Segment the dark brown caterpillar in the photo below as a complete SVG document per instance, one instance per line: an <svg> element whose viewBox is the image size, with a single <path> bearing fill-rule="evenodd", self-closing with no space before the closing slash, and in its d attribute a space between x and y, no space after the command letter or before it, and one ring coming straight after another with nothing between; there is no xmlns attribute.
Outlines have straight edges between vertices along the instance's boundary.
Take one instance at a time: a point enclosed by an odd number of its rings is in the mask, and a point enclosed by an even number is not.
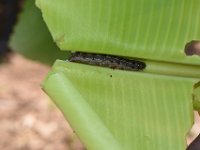
<svg viewBox="0 0 200 150"><path fill-rule="evenodd" d="M145 63L140 61L127 59L115 56L107 55L98 54L94 54L79 52L74 52L76 53L72 53L71 57L69 59L70 62L76 62L86 64L99 66L112 68L113 69L127 70L132 71L138 71L143 70L146 66L146 64Z"/></svg>

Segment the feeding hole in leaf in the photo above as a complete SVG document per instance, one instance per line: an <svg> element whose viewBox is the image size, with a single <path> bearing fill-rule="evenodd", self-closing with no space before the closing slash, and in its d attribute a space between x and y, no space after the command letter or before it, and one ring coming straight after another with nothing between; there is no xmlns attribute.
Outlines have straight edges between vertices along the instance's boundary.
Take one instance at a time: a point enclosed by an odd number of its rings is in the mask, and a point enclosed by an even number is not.
<svg viewBox="0 0 200 150"><path fill-rule="evenodd" d="M140 71L144 69L145 69L146 65L145 63L137 60L128 59L116 56L100 54L95 54L79 52L74 52L69 59L70 62L74 62L86 64L98 66L106 67L114 69L126 70L133 71Z"/></svg>
<svg viewBox="0 0 200 150"><path fill-rule="evenodd" d="M193 55L200 55L200 41L196 40L192 40L192 41L186 44L185 46L185 50L184 50L186 55L190 56Z"/></svg>
<svg viewBox="0 0 200 150"><path fill-rule="evenodd" d="M187 137L187 144L188 146L186 150L199 150L200 144L200 136L199 132L200 132L198 127L199 125L198 121L196 121L191 129L188 133L186 137ZM196 119L194 120L199 120L200 118L197 112L195 112L195 117Z"/></svg>

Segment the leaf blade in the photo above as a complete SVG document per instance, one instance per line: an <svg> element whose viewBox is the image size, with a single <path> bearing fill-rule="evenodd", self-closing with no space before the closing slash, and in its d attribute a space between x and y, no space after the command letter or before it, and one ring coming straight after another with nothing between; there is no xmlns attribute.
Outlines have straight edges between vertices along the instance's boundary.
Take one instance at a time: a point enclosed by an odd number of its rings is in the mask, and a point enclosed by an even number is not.
<svg viewBox="0 0 200 150"><path fill-rule="evenodd" d="M62 78L65 78L71 82L73 86L82 96L87 104L96 112L98 116L112 135L122 146L125 150L137 149L144 150L146 149L151 150L157 150L161 149L172 150L176 149L179 150L185 149L185 135L189 130L193 123L192 102L192 95L193 85L198 79L174 77L159 75L153 75L145 73L132 72L108 69L104 68L77 64L67 62L57 61L47 79L51 77L54 73L62 74ZM71 88L71 84L56 81L52 81L51 90L48 90L48 79L44 83L44 90L50 95L57 93L58 95L52 98L56 104L60 99L58 90L59 86L65 85L65 90L60 90L65 94L72 95L76 93L72 92L66 91ZM72 113L66 112L68 107L63 103L58 106L70 122L75 118L78 119ZM76 132L82 141L87 140L82 138L82 134L86 131L82 125L85 122L80 121L78 124L76 121L76 126L80 126L82 128L82 132ZM74 98L70 99L66 97L62 101L70 101L75 104L79 100ZM83 107L81 113L83 113L88 110ZM89 140L83 143L89 148L88 144ZM80 103L77 107L82 107ZM105 139L103 135L101 139ZM73 129L75 126L73 123Z"/></svg>

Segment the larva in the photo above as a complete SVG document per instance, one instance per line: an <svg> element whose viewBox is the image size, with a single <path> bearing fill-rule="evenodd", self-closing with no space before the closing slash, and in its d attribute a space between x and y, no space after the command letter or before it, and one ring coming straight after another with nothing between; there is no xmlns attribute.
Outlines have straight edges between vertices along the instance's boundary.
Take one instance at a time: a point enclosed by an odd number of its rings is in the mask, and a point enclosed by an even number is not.
<svg viewBox="0 0 200 150"><path fill-rule="evenodd" d="M143 62L137 60L133 60L127 59L121 57L109 55L98 54L94 54L79 52L74 52L69 59L70 62L74 62L86 64L98 66L107 67L114 69L126 70L133 71L139 71L143 70L146 66L147 65Z"/></svg>

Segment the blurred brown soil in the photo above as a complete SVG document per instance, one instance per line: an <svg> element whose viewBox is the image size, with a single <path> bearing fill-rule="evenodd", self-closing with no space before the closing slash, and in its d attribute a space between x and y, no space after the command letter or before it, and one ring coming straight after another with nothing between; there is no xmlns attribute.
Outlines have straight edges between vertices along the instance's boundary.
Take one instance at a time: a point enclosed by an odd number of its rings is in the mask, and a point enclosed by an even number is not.
<svg viewBox="0 0 200 150"><path fill-rule="evenodd" d="M12 55L10 62L6 63L0 65L0 150L82 150L84 149L82 145L73 132L68 124L64 119L62 115L41 89L40 85L42 81L46 75L49 69L49 67L43 65L36 62L30 61L18 55Z"/></svg>

